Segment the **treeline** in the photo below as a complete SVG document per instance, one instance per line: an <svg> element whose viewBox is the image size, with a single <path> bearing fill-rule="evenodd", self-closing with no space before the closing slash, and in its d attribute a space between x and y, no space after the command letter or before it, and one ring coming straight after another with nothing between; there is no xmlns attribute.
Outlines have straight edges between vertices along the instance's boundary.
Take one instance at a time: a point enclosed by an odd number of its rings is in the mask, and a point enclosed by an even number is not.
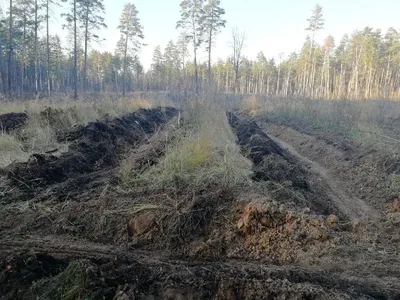
<svg viewBox="0 0 400 300"><path fill-rule="evenodd" d="M355 31L351 35L345 34L337 44L332 36L326 37L323 43L319 44L315 42L315 36L323 27L325 21L322 14L322 7L317 4L312 13L307 30L309 34L299 53L292 53L285 58L281 57L277 60L267 59L261 51L253 61L247 58L241 53L245 42L245 35L236 30L232 32L232 55L228 59L217 61L212 67L213 86L220 92L276 95L286 97L300 97L330 99L368 99L375 98L400 99L400 32L391 27L383 34L381 30L368 27L360 31ZM150 89L169 90L184 85L188 76L193 80L195 67L191 63L182 68L186 49L182 47L181 39L176 42L170 41L162 55L160 46L154 50L152 69L145 75L145 81ZM208 81L207 63L199 65L200 86L206 86Z"/></svg>
<svg viewBox="0 0 400 300"><path fill-rule="evenodd" d="M118 28L120 39L116 46L114 53L100 52L95 50L89 52L89 46L104 39L98 33L107 26L104 21L105 8L102 0L9 0L9 5L6 15L0 19L0 92L10 97L22 95L26 93L45 94L49 95L53 92L74 92L75 98L79 97L77 92L108 91L123 92L134 89L133 78L144 71L137 54L142 45L143 31L136 6L130 2L124 5ZM68 10L60 16L64 21L63 26L68 34L67 45L62 45L59 36L50 34L51 14L52 8L64 4Z"/></svg>
<svg viewBox="0 0 400 300"><path fill-rule="evenodd" d="M239 70L239 80L235 83L235 71L232 59L218 61L212 67L213 82L219 91L262 94L282 96L292 96L334 99L368 99L373 98L400 99L400 33L391 27L384 35L379 31L368 27L363 30L354 32L351 36L345 35L336 47L333 37L328 36L322 45L313 44L309 38L304 44L300 53L293 53L288 57L279 61L267 59L261 51L253 61L242 57ZM193 65L188 63L184 69L180 68L169 58L178 56L178 54L170 55L173 44L171 41L165 50L164 55L160 55L159 49L155 50L152 69L146 76L146 80L149 84L151 89L167 90L178 86L184 82L185 76L193 76ZM201 85L205 85L207 81L207 64L201 64L199 68Z"/></svg>
<svg viewBox="0 0 400 300"><path fill-rule="evenodd" d="M210 89L227 93L265 94L287 97L300 97L334 99L364 99L375 98L400 99L400 32L390 27L384 34L378 29L369 28L346 35L339 41L335 41L332 36L328 36L321 45L316 42L317 33L324 27L323 8L317 4L308 20L307 37L300 52L281 56L277 59L268 59L261 51L254 60L245 56L246 33L237 29L233 31L230 43L232 51L230 56L224 60L212 61L212 51L217 35L225 27L224 12L219 0L182 0L180 7L181 17L176 26L180 33L178 40L169 42L165 48L155 47L150 69L145 72L138 54L143 45L144 33L136 6L130 2L126 4L121 14L118 30L121 37L113 53L89 50L95 43L102 40L101 31L107 27L104 20L105 9L102 0L10 0L6 15L0 21L0 92L10 97L33 93L37 95L50 95L54 92L78 93L107 92L124 93L134 91L178 91L199 92ZM58 5L66 5L70 10L61 16L68 35L67 44L63 46L59 36L50 33L51 9ZM209 59L200 62L198 58L199 51L206 51Z"/></svg>

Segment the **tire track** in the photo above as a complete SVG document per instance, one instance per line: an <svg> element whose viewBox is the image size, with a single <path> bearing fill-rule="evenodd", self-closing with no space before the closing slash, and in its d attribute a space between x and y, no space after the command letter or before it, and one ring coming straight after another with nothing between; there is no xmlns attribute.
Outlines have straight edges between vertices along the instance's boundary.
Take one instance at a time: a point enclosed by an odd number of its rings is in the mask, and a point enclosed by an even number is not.
<svg viewBox="0 0 400 300"><path fill-rule="evenodd" d="M325 191L328 196L340 210L344 214L352 220L359 218L369 217L370 218L376 219L380 217L379 213L364 202L363 200L348 194L340 187L340 183L332 179L328 174L329 171L316 162L311 160L297 152L293 146L283 141L276 137L269 134L269 137L282 148L289 152L293 156L302 164L308 168L311 173L320 178L322 182L327 186Z"/></svg>

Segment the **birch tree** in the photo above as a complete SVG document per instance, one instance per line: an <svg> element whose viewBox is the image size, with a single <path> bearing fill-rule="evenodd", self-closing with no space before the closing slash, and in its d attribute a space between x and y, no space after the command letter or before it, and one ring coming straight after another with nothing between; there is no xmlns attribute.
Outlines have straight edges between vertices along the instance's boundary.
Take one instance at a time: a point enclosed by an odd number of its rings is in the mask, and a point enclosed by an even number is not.
<svg viewBox="0 0 400 300"><path fill-rule="evenodd" d="M239 78L240 66L242 62L242 53L244 46L246 35L245 31L241 32L238 28L232 30L232 38L231 47L233 51L232 60L234 68L235 76L235 93L239 92Z"/></svg>

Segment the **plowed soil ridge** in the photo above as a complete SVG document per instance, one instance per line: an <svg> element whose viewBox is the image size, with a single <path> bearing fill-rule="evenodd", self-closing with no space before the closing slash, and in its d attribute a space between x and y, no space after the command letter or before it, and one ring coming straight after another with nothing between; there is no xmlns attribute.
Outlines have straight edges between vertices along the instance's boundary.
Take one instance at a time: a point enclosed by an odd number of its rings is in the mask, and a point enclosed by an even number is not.
<svg viewBox="0 0 400 300"><path fill-rule="evenodd" d="M28 200L33 198L48 190L52 186L61 184L62 188L58 189L62 194L58 195L60 199L64 199L69 192L68 188L74 190L91 181L91 177L96 177L96 174L104 172L116 166L121 155L127 148L137 147L137 145L144 141L148 134L154 133L156 129L174 116L178 111L173 108L158 108L156 109L143 109L123 117L114 119L107 119L102 122L92 122L71 132L67 138L70 142L68 151L59 157L51 155L35 154L26 162L13 164L3 171L6 175L4 180L8 182L10 192L3 197L3 201L10 202Z"/></svg>
<svg viewBox="0 0 400 300"><path fill-rule="evenodd" d="M6 132L8 133L14 130L20 129L20 128L24 126L28 118L28 117L26 113L10 113L6 114L0 115L0 132Z"/></svg>

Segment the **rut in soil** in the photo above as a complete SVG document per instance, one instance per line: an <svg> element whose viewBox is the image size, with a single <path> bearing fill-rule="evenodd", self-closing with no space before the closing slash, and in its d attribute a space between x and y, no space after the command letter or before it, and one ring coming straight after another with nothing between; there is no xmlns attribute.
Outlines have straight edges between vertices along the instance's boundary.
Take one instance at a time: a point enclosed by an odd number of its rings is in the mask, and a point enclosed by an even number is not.
<svg viewBox="0 0 400 300"><path fill-rule="evenodd" d="M326 169L316 162L311 160L297 152L291 145L269 134L269 137L279 146L287 151L312 173L317 177L319 177L326 187L325 191L328 196L340 210L344 214L351 220L367 217L376 219L380 217L379 213L368 205L361 199L350 195L340 187L340 183L337 182L330 177Z"/></svg>

